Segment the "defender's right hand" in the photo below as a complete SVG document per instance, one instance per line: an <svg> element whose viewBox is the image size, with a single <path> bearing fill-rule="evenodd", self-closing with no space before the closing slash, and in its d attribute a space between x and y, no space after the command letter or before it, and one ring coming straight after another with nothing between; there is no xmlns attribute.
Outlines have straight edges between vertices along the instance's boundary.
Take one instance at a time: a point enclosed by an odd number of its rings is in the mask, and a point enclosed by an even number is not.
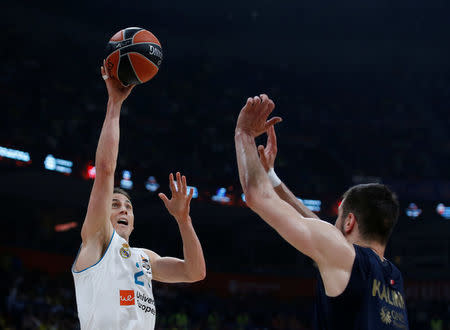
<svg viewBox="0 0 450 330"><path fill-rule="evenodd" d="M268 172L270 168L274 168L274 163L276 158L277 152L277 143L275 131L273 124L266 132L268 137L266 147L262 145L258 145L258 150L261 162L266 172Z"/></svg>

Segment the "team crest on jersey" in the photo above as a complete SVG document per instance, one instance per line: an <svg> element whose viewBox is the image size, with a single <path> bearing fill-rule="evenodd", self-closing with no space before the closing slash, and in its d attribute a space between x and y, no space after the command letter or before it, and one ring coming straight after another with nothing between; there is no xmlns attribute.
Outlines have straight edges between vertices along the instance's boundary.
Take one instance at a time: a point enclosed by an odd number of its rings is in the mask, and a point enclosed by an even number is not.
<svg viewBox="0 0 450 330"><path fill-rule="evenodd" d="M128 244L124 243L121 248L119 252L120 252L121 257L125 258L129 258L131 256L131 252L130 248Z"/></svg>

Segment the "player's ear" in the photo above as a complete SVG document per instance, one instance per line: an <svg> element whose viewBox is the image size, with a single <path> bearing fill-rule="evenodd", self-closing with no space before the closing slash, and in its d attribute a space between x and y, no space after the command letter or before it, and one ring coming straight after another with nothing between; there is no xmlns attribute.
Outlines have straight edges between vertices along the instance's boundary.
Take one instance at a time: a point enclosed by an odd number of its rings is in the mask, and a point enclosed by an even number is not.
<svg viewBox="0 0 450 330"><path fill-rule="evenodd" d="M345 234L349 234L354 230L357 225L356 218L355 216L351 211L346 218L344 224L344 228Z"/></svg>

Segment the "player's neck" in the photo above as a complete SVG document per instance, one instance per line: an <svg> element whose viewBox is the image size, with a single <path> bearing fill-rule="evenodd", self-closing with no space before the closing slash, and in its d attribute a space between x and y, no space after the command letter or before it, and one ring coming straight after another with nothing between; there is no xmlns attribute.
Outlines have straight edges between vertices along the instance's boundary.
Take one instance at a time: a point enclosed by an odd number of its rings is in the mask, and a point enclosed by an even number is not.
<svg viewBox="0 0 450 330"><path fill-rule="evenodd" d="M354 243L360 246L370 248L373 252L377 254L381 261L383 261L385 260L384 255L385 250L385 246L380 243L373 241L364 241L362 240Z"/></svg>

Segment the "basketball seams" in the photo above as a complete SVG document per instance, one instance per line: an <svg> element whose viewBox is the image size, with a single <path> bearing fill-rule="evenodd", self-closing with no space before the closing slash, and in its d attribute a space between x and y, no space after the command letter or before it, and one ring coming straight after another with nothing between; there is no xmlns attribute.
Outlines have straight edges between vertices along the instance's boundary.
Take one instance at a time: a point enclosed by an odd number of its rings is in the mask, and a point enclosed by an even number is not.
<svg viewBox="0 0 450 330"><path fill-rule="evenodd" d="M143 29L138 27L129 27L131 28L124 29L124 35L128 34L128 32L129 32L133 33L126 38L128 39L134 39L134 36L141 31L145 29ZM133 41L134 43L134 40Z"/></svg>
<svg viewBox="0 0 450 330"><path fill-rule="evenodd" d="M125 55L131 54L135 54L138 55L150 63L154 66L155 66L156 69L159 70L159 67L152 61L148 58L142 54L138 52L130 52ZM132 60L128 57L130 60L130 61Z"/></svg>
<svg viewBox="0 0 450 330"><path fill-rule="evenodd" d="M139 43L132 43L132 44L121 47L120 49L123 50L129 47L141 45L151 45L158 46L162 52L162 46L160 44L151 42L141 42Z"/></svg>
<svg viewBox="0 0 450 330"><path fill-rule="evenodd" d="M135 42L135 37L141 32L145 30L140 30L136 32L132 37L132 44L136 43Z"/></svg>
<svg viewBox="0 0 450 330"><path fill-rule="evenodd" d="M127 53L126 56L127 56L130 63L131 67L132 68L135 75L135 76L140 83L143 83L136 72L131 58L129 56L130 53Z"/></svg>
<svg viewBox="0 0 450 330"><path fill-rule="evenodd" d="M153 46L160 52L162 57L162 47L154 43L147 42L145 43L141 43L133 44L120 48L121 52L121 55L125 55L129 53L134 53L137 51L141 55L145 57L151 61L157 66L159 67L157 63L158 61L162 61L162 58L155 54L150 54L146 52L140 52L140 48L142 47ZM133 46L134 47L136 51L135 51L133 50Z"/></svg>
<svg viewBox="0 0 450 330"><path fill-rule="evenodd" d="M143 29L139 31L135 33L135 34L133 37L133 43L143 43L147 42L152 43L156 43L160 45L158 46L161 46L160 42L154 34L147 30L146 30Z"/></svg>
<svg viewBox="0 0 450 330"><path fill-rule="evenodd" d="M130 27L120 31L114 36L110 40L107 47L108 52L112 51L106 58L110 68L109 73L125 85L136 84L141 84L151 79L159 71L159 67L163 58L162 47L158 39L150 31L137 27Z"/></svg>
<svg viewBox="0 0 450 330"><path fill-rule="evenodd" d="M120 49L118 49L114 51L106 58L106 68L108 73L110 74L108 66L110 58L112 63L115 64L114 72L112 72L112 76L116 78L118 77L118 69L120 61ZM118 60L117 58L117 63L114 63L113 57L116 56L117 53Z"/></svg>

